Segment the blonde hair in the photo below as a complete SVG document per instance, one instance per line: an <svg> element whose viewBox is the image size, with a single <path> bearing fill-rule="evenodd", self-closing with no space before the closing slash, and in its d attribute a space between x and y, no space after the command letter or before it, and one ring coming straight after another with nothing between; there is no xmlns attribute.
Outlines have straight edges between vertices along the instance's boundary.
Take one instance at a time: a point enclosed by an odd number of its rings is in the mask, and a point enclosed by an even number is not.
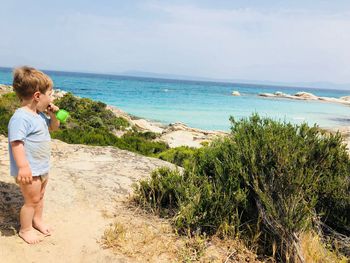
<svg viewBox="0 0 350 263"><path fill-rule="evenodd" d="M34 68L26 66L22 66L24 67L15 68L13 72L13 88L17 95L21 99L26 99L32 97L35 92L40 91L43 95L49 89L53 89L53 82L49 76L38 70Z"/></svg>

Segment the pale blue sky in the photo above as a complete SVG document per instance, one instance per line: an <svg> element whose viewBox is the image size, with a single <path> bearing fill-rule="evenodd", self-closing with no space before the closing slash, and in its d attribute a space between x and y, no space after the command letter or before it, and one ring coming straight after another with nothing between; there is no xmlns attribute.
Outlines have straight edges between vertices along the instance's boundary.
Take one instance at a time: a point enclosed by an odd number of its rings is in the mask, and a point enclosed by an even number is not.
<svg viewBox="0 0 350 263"><path fill-rule="evenodd" d="M36 1L0 0L0 66L32 65L42 69L105 73L122 73L130 70L223 79L237 79L288 82L304 82L327 81L338 83L350 83L350 1L271 1L122 1L67 1Z"/></svg>

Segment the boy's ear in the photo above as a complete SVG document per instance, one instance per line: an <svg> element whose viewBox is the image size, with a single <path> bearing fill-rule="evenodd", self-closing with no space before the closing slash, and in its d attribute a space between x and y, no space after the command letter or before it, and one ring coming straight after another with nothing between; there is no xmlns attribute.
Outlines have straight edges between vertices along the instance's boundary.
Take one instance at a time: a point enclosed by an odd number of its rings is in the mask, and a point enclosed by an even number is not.
<svg viewBox="0 0 350 263"><path fill-rule="evenodd" d="M33 95L34 100L39 101L40 97L40 93L41 95L40 91L36 91Z"/></svg>

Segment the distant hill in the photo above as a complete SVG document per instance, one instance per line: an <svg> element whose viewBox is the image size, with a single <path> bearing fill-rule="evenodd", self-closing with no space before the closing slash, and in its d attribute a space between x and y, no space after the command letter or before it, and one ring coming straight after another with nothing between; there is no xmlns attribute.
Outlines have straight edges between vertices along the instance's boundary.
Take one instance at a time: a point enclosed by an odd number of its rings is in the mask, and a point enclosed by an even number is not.
<svg viewBox="0 0 350 263"><path fill-rule="evenodd" d="M235 79L219 79L191 76L171 74L164 74L149 72L129 70L117 74L122 75L138 77L156 78L167 79L190 80L206 81L221 82L228 82L246 84L269 85L278 86L301 87L310 88L329 89L350 90L350 83L340 84L329 82L324 81L316 82L281 82L262 80L257 80Z"/></svg>

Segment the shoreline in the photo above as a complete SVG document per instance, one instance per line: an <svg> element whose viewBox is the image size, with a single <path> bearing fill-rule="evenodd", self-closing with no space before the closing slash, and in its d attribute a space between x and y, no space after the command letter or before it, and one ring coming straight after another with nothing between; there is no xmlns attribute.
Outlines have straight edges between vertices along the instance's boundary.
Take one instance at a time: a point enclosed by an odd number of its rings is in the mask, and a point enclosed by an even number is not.
<svg viewBox="0 0 350 263"><path fill-rule="evenodd" d="M165 124L145 119L141 117L131 115L124 111L112 105L107 105L107 109L112 111L117 117L123 117L132 125L138 128L142 132L153 132L159 135L158 140L166 142L170 148L173 148L181 146L185 146L198 148L202 147L202 143L209 142L216 138L229 135L229 131L211 130L204 130L190 127L180 122ZM315 100L321 98L309 93L299 92L299 96L285 94L283 93L277 92L274 94L267 93L263 95L259 94L258 96L271 97L306 100ZM350 125L344 125L337 127L319 127L329 132L334 133L338 131L342 134L349 148L350 148ZM0 95L13 91L12 86L0 84ZM57 89L54 94L55 99L62 97L67 92L63 90ZM122 136L125 132L121 131L114 134L119 137ZM322 101L329 102L336 102L330 98L332 100L322 99ZM350 106L350 96L346 96L347 102Z"/></svg>
<svg viewBox="0 0 350 263"><path fill-rule="evenodd" d="M160 135L159 140L166 142L169 146L171 148L182 146L187 146L191 147L200 148L204 142L213 140L216 137L222 136L226 136L230 133L222 131L203 130L189 127L181 122L171 123L167 125L141 118L137 117L137 119L133 118L127 113L114 106L107 105L107 109L111 110L117 117L122 117L127 119L129 123L135 126L139 129L144 132L153 132Z"/></svg>

